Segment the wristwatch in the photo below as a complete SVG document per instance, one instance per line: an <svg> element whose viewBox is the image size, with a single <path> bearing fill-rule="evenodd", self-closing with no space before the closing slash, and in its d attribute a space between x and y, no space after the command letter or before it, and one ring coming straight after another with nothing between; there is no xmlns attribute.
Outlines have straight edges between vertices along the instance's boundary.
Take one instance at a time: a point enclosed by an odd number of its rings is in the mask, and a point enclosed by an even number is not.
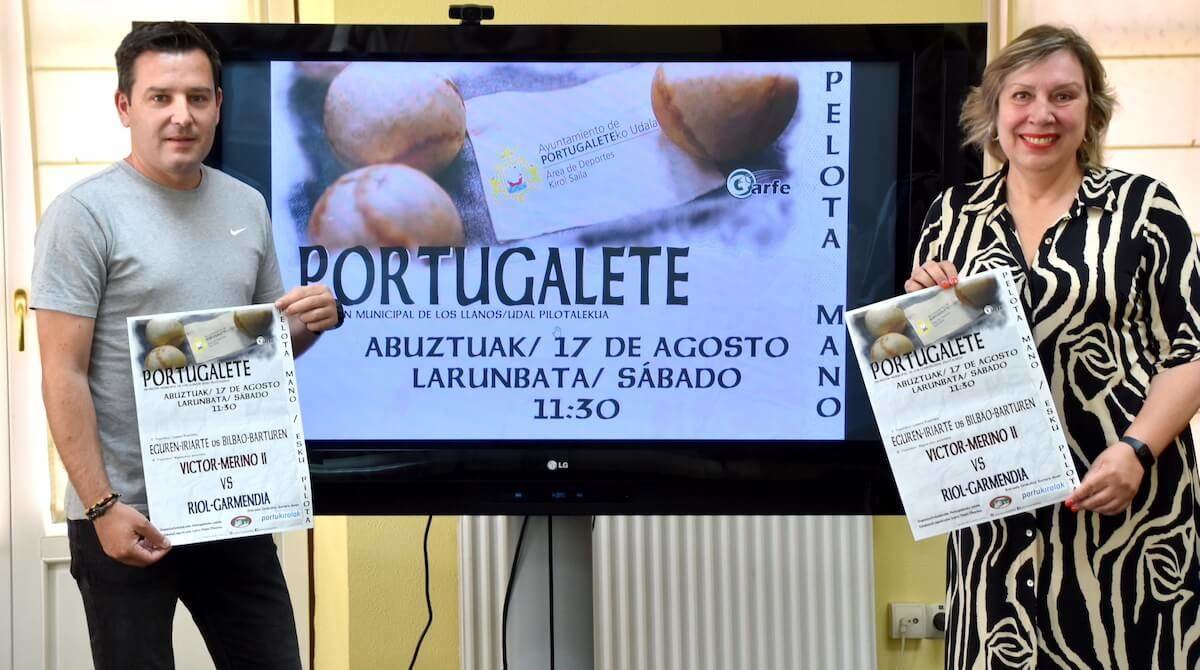
<svg viewBox="0 0 1200 670"><path fill-rule="evenodd" d="M1129 436L1124 436L1119 440L1129 445L1133 450L1139 461L1147 471L1154 465L1156 459L1150 448L1142 441Z"/></svg>
<svg viewBox="0 0 1200 670"><path fill-rule="evenodd" d="M345 313L344 308L340 301L335 300L335 306L337 317L337 324L330 329L335 329L339 328L344 324L345 318Z"/></svg>

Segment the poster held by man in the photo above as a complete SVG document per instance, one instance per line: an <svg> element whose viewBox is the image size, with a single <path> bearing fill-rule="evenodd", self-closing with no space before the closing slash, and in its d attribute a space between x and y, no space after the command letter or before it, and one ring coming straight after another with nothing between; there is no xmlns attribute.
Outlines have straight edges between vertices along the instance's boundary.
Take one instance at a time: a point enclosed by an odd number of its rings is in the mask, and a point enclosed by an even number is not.
<svg viewBox="0 0 1200 670"><path fill-rule="evenodd" d="M235 308L131 317L126 321L149 510L158 527L176 545L313 527L311 490L296 381L293 352L286 316L271 304Z"/></svg>

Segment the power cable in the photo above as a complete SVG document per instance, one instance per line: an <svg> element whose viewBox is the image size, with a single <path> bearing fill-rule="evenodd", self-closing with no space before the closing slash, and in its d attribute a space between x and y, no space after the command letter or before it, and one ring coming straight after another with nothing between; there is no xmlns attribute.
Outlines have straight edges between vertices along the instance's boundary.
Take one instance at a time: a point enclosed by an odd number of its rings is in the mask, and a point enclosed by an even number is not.
<svg viewBox="0 0 1200 670"><path fill-rule="evenodd" d="M507 627L509 606L517 569L529 517L527 514L523 519L513 557L502 607L502 670L508 670L507 643Z"/></svg>
<svg viewBox="0 0 1200 670"><path fill-rule="evenodd" d="M415 646L408 670L414 670L415 666L423 641L433 622L433 613L430 588L429 549L429 538L433 515L427 516L427 521L424 533L423 546L424 579L425 593L425 597L428 615L427 622Z"/></svg>

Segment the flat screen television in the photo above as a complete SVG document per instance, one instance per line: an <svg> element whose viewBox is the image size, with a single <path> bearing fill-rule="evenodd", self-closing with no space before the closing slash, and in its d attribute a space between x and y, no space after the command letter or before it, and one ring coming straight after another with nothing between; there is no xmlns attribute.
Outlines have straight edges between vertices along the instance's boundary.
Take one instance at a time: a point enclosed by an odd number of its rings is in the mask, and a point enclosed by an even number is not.
<svg viewBox="0 0 1200 670"><path fill-rule="evenodd" d="M348 321L296 361L318 514L899 513L901 508L842 321L844 311L899 293L923 215L940 189L981 176L981 158L962 147L956 114L969 87L979 81L984 63L984 25L635 27L597 26L202 25L222 54L224 105L211 163L261 191L272 213L274 240L285 286L325 282L345 305Z"/></svg>

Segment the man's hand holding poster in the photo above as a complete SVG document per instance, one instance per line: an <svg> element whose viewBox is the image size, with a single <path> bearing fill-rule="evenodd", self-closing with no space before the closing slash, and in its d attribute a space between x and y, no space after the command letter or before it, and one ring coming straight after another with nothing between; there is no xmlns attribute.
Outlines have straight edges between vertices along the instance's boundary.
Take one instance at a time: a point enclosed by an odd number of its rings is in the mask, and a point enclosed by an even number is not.
<svg viewBox="0 0 1200 670"><path fill-rule="evenodd" d="M1010 270L994 270L962 279L955 289L930 288L847 312L849 332L894 476L916 540L1065 500L1079 481Z"/></svg>
<svg viewBox="0 0 1200 670"><path fill-rule="evenodd" d="M127 320L140 439L151 520L175 545L312 527L312 500L289 329L286 317L269 304L247 307L134 317Z"/></svg>

